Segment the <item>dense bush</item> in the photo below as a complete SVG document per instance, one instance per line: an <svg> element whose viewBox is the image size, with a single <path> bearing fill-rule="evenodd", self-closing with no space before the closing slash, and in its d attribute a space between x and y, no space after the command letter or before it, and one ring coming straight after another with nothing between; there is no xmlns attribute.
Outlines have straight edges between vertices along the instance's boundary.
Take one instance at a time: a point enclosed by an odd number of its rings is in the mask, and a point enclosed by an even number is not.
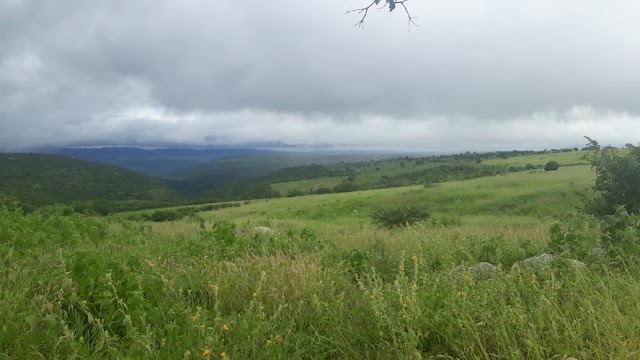
<svg viewBox="0 0 640 360"><path fill-rule="evenodd" d="M547 251L554 254L563 255L567 255L571 257L584 258L597 247L600 246L601 235L597 220L594 217L582 214L573 214L564 216L550 227L550 239L548 245Z"/></svg>
<svg viewBox="0 0 640 360"><path fill-rule="evenodd" d="M410 206L404 205L399 207L389 208L380 208L376 209L372 212L371 217L374 223L380 226L389 228L407 225L411 225L417 222L426 220L430 218L430 214L426 208L422 206Z"/></svg>
<svg viewBox="0 0 640 360"><path fill-rule="evenodd" d="M289 190L286 196L289 197L294 197L306 195L302 190L296 189L291 189L293 190Z"/></svg>
<svg viewBox="0 0 640 360"><path fill-rule="evenodd" d="M560 166L558 162L554 160L547 162L544 167L544 171L553 171L558 170L559 166Z"/></svg>
<svg viewBox="0 0 640 360"><path fill-rule="evenodd" d="M156 222L172 221L182 219L185 215L176 210L156 210L149 216L149 220Z"/></svg>

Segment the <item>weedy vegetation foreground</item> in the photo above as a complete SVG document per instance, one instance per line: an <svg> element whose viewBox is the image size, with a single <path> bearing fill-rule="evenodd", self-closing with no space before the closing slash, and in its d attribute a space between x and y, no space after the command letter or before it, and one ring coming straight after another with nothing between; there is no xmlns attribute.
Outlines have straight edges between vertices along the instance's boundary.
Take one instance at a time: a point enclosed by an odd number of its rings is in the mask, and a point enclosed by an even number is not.
<svg viewBox="0 0 640 360"><path fill-rule="evenodd" d="M550 173L533 171L435 185L246 202L241 206L200 213L179 221L155 222L136 220L136 214L98 217L50 212L24 214L19 208L0 207L0 357L7 359L55 358L170 359L397 359L441 358L480 359L627 359L640 357L640 264L633 246L640 241L640 220L621 209L604 224L576 210L580 203L579 192L594 181L588 166L573 166ZM549 268L533 270L515 264L546 252L557 256ZM376 225L374 214L399 216L398 224ZM498 267L488 275L469 270L482 261ZM419 216L402 221L406 208L420 208ZM578 260L586 265L578 268L566 259Z"/></svg>

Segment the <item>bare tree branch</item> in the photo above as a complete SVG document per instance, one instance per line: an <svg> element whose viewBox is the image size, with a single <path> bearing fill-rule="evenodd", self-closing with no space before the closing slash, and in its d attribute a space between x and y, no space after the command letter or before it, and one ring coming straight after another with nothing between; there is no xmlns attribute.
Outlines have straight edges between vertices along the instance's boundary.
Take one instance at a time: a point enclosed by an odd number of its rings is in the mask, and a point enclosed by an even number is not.
<svg viewBox="0 0 640 360"><path fill-rule="evenodd" d="M400 1L395 1L396 4L400 4L404 9L406 14L407 14L408 20L408 25L409 31L411 26L412 25L419 27L419 25L413 20L418 17L416 16L412 16L405 4L406 1L409 1L407 0L404 0Z"/></svg>
<svg viewBox="0 0 640 360"><path fill-rule="evenodd" d="M384 3L377 9L381 9L389 6L390 12L394 10L397 5L401 5L405 11L407 15L408 19L408 23L409 29L413 25L419 27L419 26L414 20L418 16L412 16L409 10L405 4L408 0L384 0ZM362 14L362 18L354 25L363 29L364 27L365 20L368 15L369 10L375 5L381 4L382 0L373 0L368 6L360 8L349 10L346 12L347 14L354 13Z"/></svg>
<svg viewBox="0 0 640 360"><path fill-rule="evenodd" d="M362 28L364 28L364 21L368 14L369 9L380 2L380 0L373 0L372 3L365 7L356 9L348 10L346 13L348 14L353 12L362 13L363 13L363 15L360 21L355 24L355 26ZM386 4L385 0L385 5L383 5L383 8Z"/></svg>

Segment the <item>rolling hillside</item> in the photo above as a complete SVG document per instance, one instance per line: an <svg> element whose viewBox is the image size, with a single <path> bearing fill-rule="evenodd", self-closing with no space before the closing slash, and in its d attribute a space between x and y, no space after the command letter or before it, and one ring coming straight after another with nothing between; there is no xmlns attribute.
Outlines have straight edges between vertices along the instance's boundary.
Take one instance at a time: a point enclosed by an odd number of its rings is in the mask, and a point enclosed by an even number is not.
<svg viewBox="0 0 640 360"><path fill-rule="evenodd" d="M182 195L166 187L161 180L113 166L86 162L56 155L36 154L15 154L0 154L0 193L13 197L23 202L35 205L41 205L57 203L76 203L100 200L112 202L139 202L147 205L164 203L169 204L174 203L183 199Z"/></svg>

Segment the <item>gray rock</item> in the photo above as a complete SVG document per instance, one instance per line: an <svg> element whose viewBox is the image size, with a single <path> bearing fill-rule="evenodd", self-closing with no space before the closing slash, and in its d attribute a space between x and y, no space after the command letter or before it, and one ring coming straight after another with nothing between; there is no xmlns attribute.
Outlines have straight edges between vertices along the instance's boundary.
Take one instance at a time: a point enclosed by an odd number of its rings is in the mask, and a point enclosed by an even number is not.
<svg viewBox="0 0 640 360"><path fill-rule="evenodd" d="M460 265L455 268L454 267L454 271L460 274L466 272L470 273L474 279L483 280L494 277L501 272L500 268L490 263L486 262L481 262L477 264L470 267L467 267L463 265Z"/></svg>
<svg viewBox="0 0 640 360"><path fill-rule="evenodd" d="M566 259L554 256L554 255L543 253L541 255L523 260L514 264L511 270L520 270L528 272L543 272L551 270L554 261L561 259L561 261L566 261L568 265L576 269L587 267L584 263L580 261L572 259Z"/></svg>
<svg viewBox="0 0 640 360"><path fill-rule="evenodd" d="M259 233L270 234L276 233L275 232L275 231L268 227L261 226L259 227L255 227L254 230Z"/></svg>
<svg viewBox="0 0 640 360"><path fill-rule="evenodd" d="M597 258L605 257L607 254L606 250L600 247L595 247L589 251L588 255L592 257Z"/></svg>

